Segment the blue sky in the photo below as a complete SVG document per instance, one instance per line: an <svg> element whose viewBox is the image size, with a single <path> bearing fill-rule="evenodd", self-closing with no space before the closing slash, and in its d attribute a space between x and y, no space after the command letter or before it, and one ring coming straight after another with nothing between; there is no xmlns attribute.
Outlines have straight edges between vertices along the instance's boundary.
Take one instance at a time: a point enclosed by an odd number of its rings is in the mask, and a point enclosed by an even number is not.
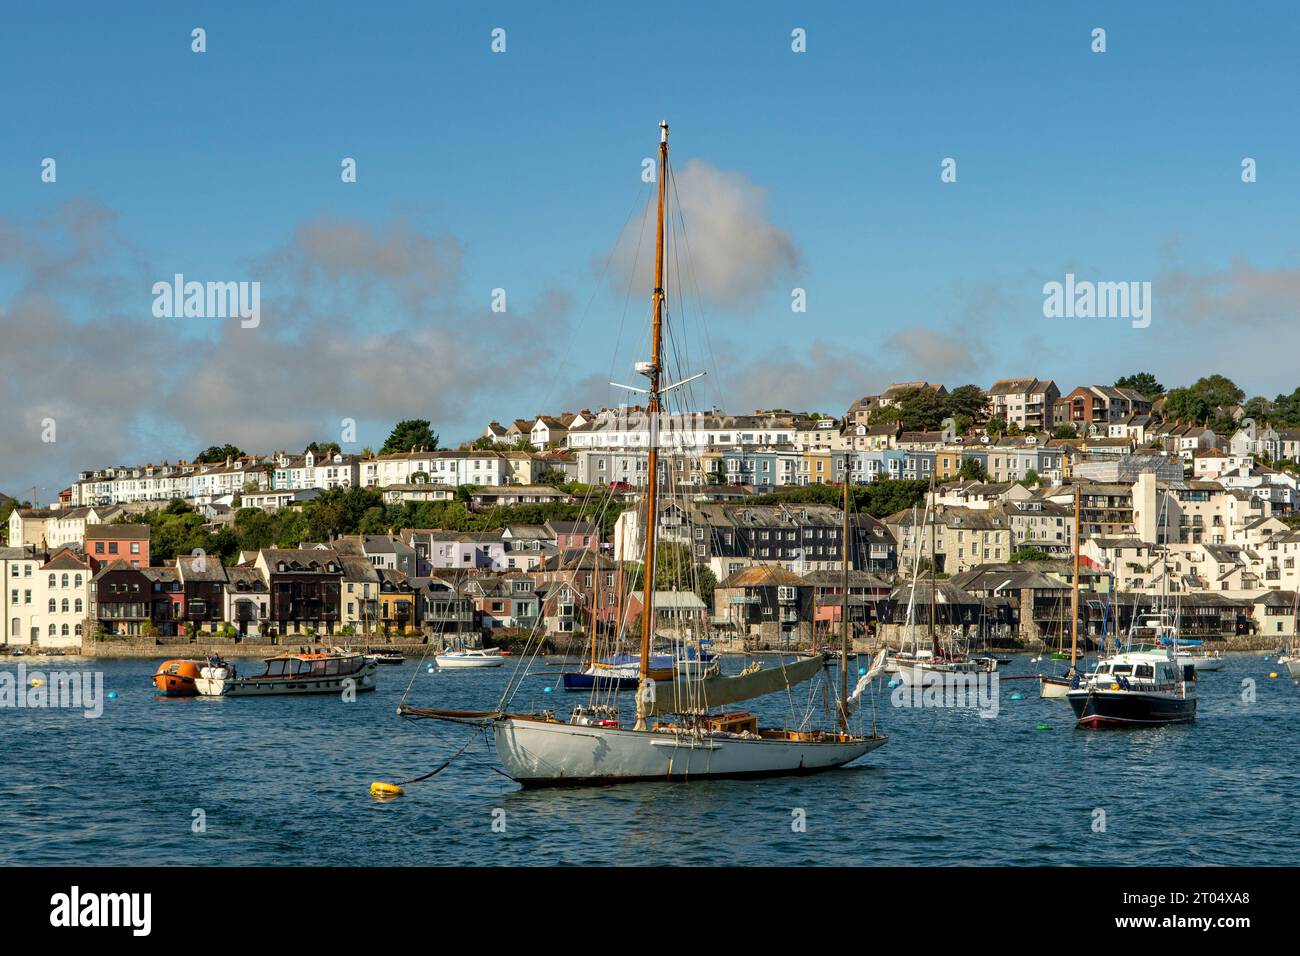
<svg viewBox="0 0 1300 956"><path fill-rule="evenodd" d="M488 420L618 400L605 378L627 379L647 290L600 280L631 210L639 217L652 189L638 178L666 117L681 186L735 188L747 219L761 224L760 255L693 247L693 259L751 292L702 303L717 367L704 398L739 412L763 403L841 412L848 401L901 377L987 384L1017 374L1054 378L1063 390L1148 368L1168 386L1218 371L1268 397L1300 384L1293 360L1300 144L1294 120L1300 16L1287 4L11 4L0 21L0 327L8 405L27 409L1 434L0 489L66 484L77 468L190 455L213 442L293 448L334 437L341 417L358 420L358 445L378 445L396 417L431 417L447 443L475 435ZM159 320L150 315L150 283L179 271L196 280L261 280L268 323L237 341L220 320ZM1151 328L1118 320L1045 320L1041 285L1067 273L1156 286ZM67 388L77 371L103 359L146 388ZM33 441L41 420L60 423L54 446ZM488 311L490 289L506 288L511 314ZM374 257L369 270L339 264L355 248ZM794 317L790 288L807 288L809 312ZM207 29L207 53L190 52L190 29ZM40 160L58 160L58 182L40 182ZM940 183L940 161L957 159L958 182ZM339 162L358 160L358 183L343 184ZM1258 161L1258 183L1241 183L1244 156ZM489 51L491 29L506 29L507 53ZM807 30L807 53L790 51L792 28ZM1090 31L1106 29L1107 52L1092 53ZM686 222L690 236L711 234L705 221Z"/></svg>

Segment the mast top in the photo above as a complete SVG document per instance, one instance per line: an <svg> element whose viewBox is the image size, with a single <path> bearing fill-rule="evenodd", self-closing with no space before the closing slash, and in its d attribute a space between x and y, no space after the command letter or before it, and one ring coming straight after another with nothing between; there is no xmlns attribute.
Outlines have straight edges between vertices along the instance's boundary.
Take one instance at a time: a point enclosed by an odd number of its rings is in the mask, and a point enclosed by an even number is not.
<svg viewBox="0 0 1300 956"><path fill-rule="evenodd" d="M661 143L666 143L668 139L669 127L667 120L661 120L659 125L661 130Z"/></svg>

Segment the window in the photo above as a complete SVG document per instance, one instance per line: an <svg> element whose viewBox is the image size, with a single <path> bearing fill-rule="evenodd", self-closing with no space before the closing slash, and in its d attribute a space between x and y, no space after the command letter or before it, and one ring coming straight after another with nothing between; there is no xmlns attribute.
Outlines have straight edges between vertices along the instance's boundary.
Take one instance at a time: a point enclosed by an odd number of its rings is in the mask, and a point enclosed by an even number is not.
<svg viewBox="0 0 1300 956"><path fill-rule="evenodd" d="M49 601L49 612L55 613L57 608L57 604L56 599L52 598Z"/></svg>
<svg viewBox="0 0 1300 956"><path fill-rule="evenodd" d="M74 603L74 609L76 613L81 613L83 610L83 601L81 598L77 598Z"/></svg>
<svg viewBox="0 0 1300 956"><path fill-rule="evenodd" d="M96 554L104 554L104 542L100 541L96 542L95 549Z"/></svg>
<svg viewBox="0 0 1300 956"><path fill-rule="evenodd" d="M56 576L54 573L50 573L48 579L48 586L53 589L56 585Z"/></svg>

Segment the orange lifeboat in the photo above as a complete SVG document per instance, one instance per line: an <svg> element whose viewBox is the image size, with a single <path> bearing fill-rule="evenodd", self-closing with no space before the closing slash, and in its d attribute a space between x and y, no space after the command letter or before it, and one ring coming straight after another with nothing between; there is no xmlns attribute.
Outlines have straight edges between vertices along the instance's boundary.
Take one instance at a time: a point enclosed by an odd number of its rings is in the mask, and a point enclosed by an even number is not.
<svg viewBox="0 0 1300 956"><path fill-rule="evenodd" d="M161 696L193 696L197 694L195 679L200 676L200 669L206 662L191 660L167 660L160 664L153 677L153 682Z"/></svg>

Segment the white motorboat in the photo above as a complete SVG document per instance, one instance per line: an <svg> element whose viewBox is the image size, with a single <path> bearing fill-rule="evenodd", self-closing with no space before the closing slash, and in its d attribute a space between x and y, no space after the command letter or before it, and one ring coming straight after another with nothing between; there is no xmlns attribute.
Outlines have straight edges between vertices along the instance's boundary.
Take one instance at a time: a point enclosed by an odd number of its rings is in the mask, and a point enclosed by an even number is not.
<svg viewBox="0 0 1300 956"><path fill-rule="evenodd" d="M474 668L488 668L501 666L505 663L505 659L501 654L499 648L481 648L477 649L464 649L444 652L436 655L435 659L440 669Z"/></svg>
<svg viewBox="0 0 1300 956"><path fill-rule="evenodd" d="M1079 679L1079 686L1069 691L1066 696L1075 712L1080 727L1092 728L1154 725L1189 722L1195 719L1197 699L1194 667L1177 664L1172 650L1127 651L1101 661L1094 672Z"/></svg>
<svg viewBox="0 0 1300 956"><path fill-rule="evenodd" d="M198 695L212 697L263 696L297 694L337 694L375 690L377 663L364 655L348 652L282 654L265 660L264 674L240 677L233 663L214 659L200 669L198 677L193 680Z"/></svg>

